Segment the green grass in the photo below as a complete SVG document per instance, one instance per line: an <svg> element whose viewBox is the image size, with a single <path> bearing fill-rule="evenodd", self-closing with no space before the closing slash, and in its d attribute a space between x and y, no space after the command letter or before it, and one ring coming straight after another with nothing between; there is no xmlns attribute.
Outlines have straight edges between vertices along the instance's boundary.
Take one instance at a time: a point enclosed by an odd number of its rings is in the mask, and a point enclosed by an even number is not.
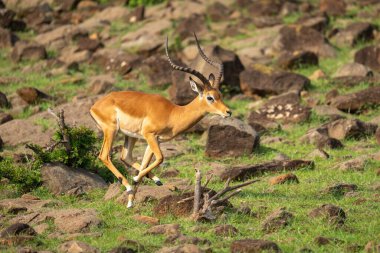
<svg viewBox="0 0 380 253"><path fill-rule="evenodd" d="M348 159L370 154L380 151L379 146L372 137L359 140L343 140L344 148L337 150L325 150L332 156L327 160L315 159L315 169L304 169L294 172L300 180L300 184L289 184L270 186L267 181L273 174L260 176L261 181L245 188L242 193L231 200L235 206L248 205L257 216L240 215L230 209L226 210L226 217L211 224L196 224L189 219L170 216L160 218L160 224L173 223L180 223L182 234L211 240L213 252L229 252L229 247L234 240L247 238L272 240L278 244L284 252L296 252L306 247L316 252L347 252L347 247L357 244L363 247L369 241L380 238L380 204L377 193L372 189L372 185L380 180L375 172L380 168L380 162L371 160L366 165L363 171L340 171L333 168L338 164ZM92 228L91 232L101 232L101 237L82 236L77 239L88 243L106 252L121 243L123 238L135 240L144 245L146 252L154 252L163 246L166 236L154 236L144 234L150 226L141 224L131 218L134 214L153 215L153 205L138 206L131 210L115 201L102 201L105 191L101 190L94 191L82 197L52 196L43 186L33 190L32 194L44 199L56 199L63 203L55 208L95 208L103 222L99 228ZM180 172L179 177L194 179L194 166L205 172L211 169L208 163L217 162L230 166L245 164L256 164L271 161L279 153L285 154L292 159L303 159L316 148L311 145L301 143L300 138L311 128L326 122L326 118L320 117L313 112L310 121L266 133L262 136L280 136L291 143L278 143L262 146L253 154L235 158L227 158L213 159L205 156L201 136L194 134L187 134L189 151L184 155L165 160L167 168L177 168ZM80 71L58 76L48 77L44 73L23 73L21 69L31 63L26 61L16 65L8 60L9 50L0 50L0 76L5 77L14 77L20 80L0 86L2 92L9 96L23 86L33 86L55 97L59 97L69 102L76 94L87 91L88 77L101 73L98 68L82 64ZM320 69L331 77L342 65L353 61L354 52L370 43L360 43L352 49L348 47L337 49L337 56L333 58L321 58L319 66L303 67L295 71L309 77L315 70ZM342 207L348 217L345 224L338 228L328 224L322 219L310 219L308 213L313 209L323 204L333 204ZM324 104L326 92L336 88L343 95L370 87L366 82L353 87L338 87L328 79L313 81L308 89L309 95ZM261 229L261 225L266 216L282 206L295 215L289 226L276 232L265 234ZM144 75L138 75L136 79L125 80L118 76L116 86L119 90L134 89L167 96L167 90L155 90L148 86ZM50 221L48 231L27 244L35 249L55 251L57 247L64 240L49 238L49 234L56 231L54 224ZM324 188L342 182L358 184L357 196L337 196L321 193ZM249 111L248 107L251 101L243 100L225 100L226 104L232 109L234 116L246 120ZM213 229L217 224L231 224L239 230L238 236L222 238L215 236ZM122 36L139 28L139 24L125 24L121 22L111 23L110 34ZM0 192L8 194L0 195L0 199L19 196L23 193L17 185L0 185ZM232 43L255 35L256 30L252 27L247 33L231 38L221 38L219 43L227 49ZM359 115L351 116L367 122L380 114L380 107L373 107ZM315 244L313 239L318 236L322 236L339 239L343 242L320 247ZM299 12L284 18L285 23L292 23L299 18ZM17 118L26 118L32 114L32 108L28 107ZM215 180L210 183L210 188L219 189L223 187L223 183ZM49 126L47 120L36 120L33 124L42 125L46 130ZM45 102L39 105L44 110L55 105L51 102ZM30 32L18 34L22 38L30 38L35 35ZM205 227L205 232L195 232L191 229L195 226ZM78 82L63 82L77 76L83 79ZM172 42L177 49L183 48L179 41ZM117 154L115 156L115 164L125 173L122 165L116 162ZM15 252L15 248L8 248L3 252ZM214 41L201 41L205 44L214 44ZM351 10L348 16L355 14L357 10ZM115 47L119 46L120 42L115 43ZM49 52L52 57L56 52ZM108 171L102 174L110 175Z"/></svg>

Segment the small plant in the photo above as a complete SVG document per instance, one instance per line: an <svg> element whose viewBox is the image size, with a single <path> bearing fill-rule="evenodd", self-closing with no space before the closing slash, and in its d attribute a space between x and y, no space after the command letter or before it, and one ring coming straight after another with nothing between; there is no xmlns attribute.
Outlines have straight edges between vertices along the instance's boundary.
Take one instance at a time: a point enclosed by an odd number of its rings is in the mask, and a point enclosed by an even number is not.
<svg viewBox="0 0 380 253"><path fill-rule="evenodd" d="M129 0L128 4L130 8L131 7L144 6L150 5L153 5L158 4L164 2L164 0Z"/></svg>

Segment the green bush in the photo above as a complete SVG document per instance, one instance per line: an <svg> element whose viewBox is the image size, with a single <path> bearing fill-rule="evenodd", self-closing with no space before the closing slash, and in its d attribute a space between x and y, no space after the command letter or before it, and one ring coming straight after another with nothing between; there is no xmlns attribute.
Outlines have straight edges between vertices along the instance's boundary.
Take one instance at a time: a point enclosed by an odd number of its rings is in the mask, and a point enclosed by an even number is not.
<svg viewBox="0 0 380 253"><path fill-rule="evenodd" d="M34 188L39 186L41 183L41 177L39 168L32 166L24 166L15 165L11 159L6 158L0 162L0 178L4 177L9 179L10 183L19 185L23 191L29 191Z"/></svg>

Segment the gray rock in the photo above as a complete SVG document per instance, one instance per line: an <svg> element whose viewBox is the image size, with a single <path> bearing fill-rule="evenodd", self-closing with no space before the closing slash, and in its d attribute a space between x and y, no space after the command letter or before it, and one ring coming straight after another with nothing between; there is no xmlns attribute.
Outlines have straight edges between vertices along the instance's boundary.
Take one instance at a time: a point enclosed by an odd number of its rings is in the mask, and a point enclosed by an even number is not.
<svg viewBox="0 0 380 253"><path fill-rule="evenodd" d="M339 68L335 74L334 73L334 77L338 77L355 76L361 76L363 77L372 75L373 73L370 68L359 63L348 63Z"/></svg>
<svg viewBox="0 0 380 253"><path fill-rule="evenodd" d="M231 253L252 252L252 253L257 252L273 252L278 253L282 252L278 245L275 243L271 241L256 239L242 239L244 240L239 240L235 241L231 244L230 249Z"/></svg>
<svg viewBox="0 0 380 253"><path fill-rule="evenodd" d="M262 228L265 233L268 233L276 231L290 224L290 223L293 218L293 214L292 214L284 209L285 208L279 208L281 209L277 210L268 216L264 221L262 225Z"/></svg>
<svg viewBox="0 0 380 253"><path fill-rule="evenodd" d="M325 204L321 206L312 210L309 214L310 217L314 218L319 217L326 218L330 224L336 224L340 225L344 224L346 217L346 215L342 208L339 207L334 205L329 204Z"/></svg>
<svg viewBox="0 0 380 253"><path fill-rule="evenodd" d="M80 253L84 252L89 253L100 253L100 250L86 243L78 241L67 241L69 242L65 242L58 246L58 252L63 253Z"/></svg>

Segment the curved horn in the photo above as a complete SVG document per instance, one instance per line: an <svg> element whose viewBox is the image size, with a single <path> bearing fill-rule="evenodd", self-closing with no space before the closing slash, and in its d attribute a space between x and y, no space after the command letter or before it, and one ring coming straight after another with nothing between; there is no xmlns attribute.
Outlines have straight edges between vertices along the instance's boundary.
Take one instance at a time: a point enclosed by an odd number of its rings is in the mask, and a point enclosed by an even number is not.
<svg viewBox="0 0 380 253"><path fill-rule="evenodd" d="M208 85L209 83L208 79L201 74L201 73L197 71L192 69L193 68L179 66L173 63L169 55L168 50L168 37L167 35L166 40L165 47L166 55L171 66L174 70L177 70L185 72L193 75L197 77L202 81L204 85Z"/></svg>
<svg viewBox="0 0 380 253"><path fill-rule="evenodd" d="M215 83L216 87L218 87L220 83L222 76L223 76L224 68L222 63L220 63L213 61L207 57L203 50L201 48L197 37L194 31L194 35L198 49L199 53L204 60L211 65L218 69L219 71L218 76L217 74Z"/></svg>

